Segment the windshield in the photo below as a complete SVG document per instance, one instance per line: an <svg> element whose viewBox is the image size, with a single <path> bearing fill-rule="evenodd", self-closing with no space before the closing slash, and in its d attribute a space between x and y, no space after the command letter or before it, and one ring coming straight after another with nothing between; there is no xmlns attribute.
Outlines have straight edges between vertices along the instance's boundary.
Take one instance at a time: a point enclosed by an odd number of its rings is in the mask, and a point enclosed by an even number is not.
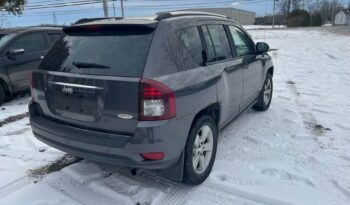
<svg viewBox="0 0 350 205"><path fill-rule="evenodd" d="M56 42L53 47L48 53L39 67L40 70L56 71L72 73L100 75L109 75L127 77L141 77L146 60L148 52L153 35L153 29L138 29L135 33L135 27L132 31L124 28L119 30L85 31L81 31L70 32Z"/></svg>

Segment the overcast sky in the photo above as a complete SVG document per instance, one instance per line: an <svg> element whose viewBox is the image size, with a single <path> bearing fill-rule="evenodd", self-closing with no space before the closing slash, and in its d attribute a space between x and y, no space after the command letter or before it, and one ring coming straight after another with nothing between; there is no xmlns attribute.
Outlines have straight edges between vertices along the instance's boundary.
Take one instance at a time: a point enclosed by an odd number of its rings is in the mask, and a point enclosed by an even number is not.
<svg viewBox="0 0 350 205"><path fill-rule="evenodd" d="M55 23L68 25L70 23L82 18L103 17L102 3L92 3L98 0L28 0L24 11L22 15L18 17L6 14L8 22L8 26L12 27L45 24L51 24ZM129 0L124 1L125 13L125 17L151 15L160 11L181 9L188 8L228 7L233 7L256 12L257 16L261 16L267 14L272 14L273 0L193 0ZM114 3L116 16L121 16L120 1L115 1L109 0L109 16L114 16L113 3ZM66 6L64 7L46 8L53 4L60 5L65 2L71 4L72 2L84 4L85 5ZM41 5L40 9L32 9L37 8ZM344 4L346 0L343 0Z"/></svg>

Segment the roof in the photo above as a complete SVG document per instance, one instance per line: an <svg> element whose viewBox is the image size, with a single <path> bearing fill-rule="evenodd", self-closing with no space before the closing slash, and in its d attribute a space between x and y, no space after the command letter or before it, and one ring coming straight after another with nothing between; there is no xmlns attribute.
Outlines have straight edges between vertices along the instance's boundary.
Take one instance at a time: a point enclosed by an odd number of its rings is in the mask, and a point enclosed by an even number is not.
<svg viewBox="0 0 350 205"><path fill-rule="evenodd" d="M169 12L160 12L153 16L140 17L124 18L126 19L112 17L114 18L87 18L81 19L75 22L72 26L91 25L107 25L116 24L141 25L152 26L163 20L168 19L179 17L187 17L191 16L196 17L221 18L229 19L226 15L222 15L215 13L196 11L171 11Z"/></svg>

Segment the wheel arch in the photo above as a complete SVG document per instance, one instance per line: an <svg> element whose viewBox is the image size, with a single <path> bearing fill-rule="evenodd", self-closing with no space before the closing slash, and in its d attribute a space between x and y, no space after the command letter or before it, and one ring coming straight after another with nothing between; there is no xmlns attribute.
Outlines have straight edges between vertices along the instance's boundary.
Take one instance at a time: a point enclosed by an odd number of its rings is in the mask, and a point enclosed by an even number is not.
<svg viewBox="0 0 350 205"><path fill-rule="evenodd" d="M9 86L7 82L0 76L0 86L2 86L3 87L5 91L6 97L10 97L11 95L11 91Z"/></svg>
<svg viewBox="0 0 350 205"><path fill-rule="evenodd" d="M191 125L191 129L192 128L194 124L200 117L204 115L208 115L213 118L214 121L216 126L219 127L220 117L220 112L221 110L220 105L219 103L216 103L209 105L197 113L192 121Z"/></svg>
<svg viewBox="0 0 350 205"><path fill-rule="evenodd" d="M267 69L267 73L271 74L273 77L274 73L274 67L272 66Z"/></svg>

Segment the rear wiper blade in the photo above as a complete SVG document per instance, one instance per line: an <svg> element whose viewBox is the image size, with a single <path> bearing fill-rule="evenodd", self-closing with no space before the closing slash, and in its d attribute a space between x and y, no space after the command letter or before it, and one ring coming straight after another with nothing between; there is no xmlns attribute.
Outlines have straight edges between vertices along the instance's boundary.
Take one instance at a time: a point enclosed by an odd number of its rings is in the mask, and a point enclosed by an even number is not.
<svg viewBox="0 0 350 205"><path fill-rule="evenodd" d="M93 68L106 69L110 69L111 67L104 65L92 63L82 62L75 62L75 60L72 64L78 68Z"/></svg>

